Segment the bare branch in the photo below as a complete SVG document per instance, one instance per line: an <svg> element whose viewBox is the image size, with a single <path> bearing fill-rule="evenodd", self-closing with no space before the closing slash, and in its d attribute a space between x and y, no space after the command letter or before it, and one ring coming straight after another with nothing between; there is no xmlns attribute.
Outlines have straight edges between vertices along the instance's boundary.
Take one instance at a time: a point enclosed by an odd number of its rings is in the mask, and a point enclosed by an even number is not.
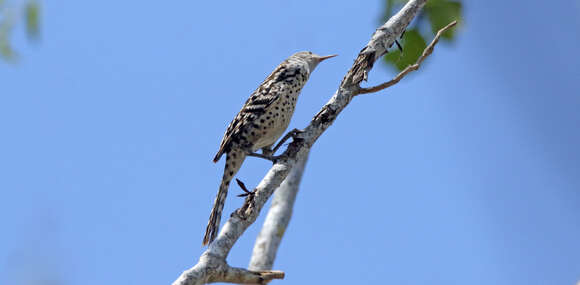
<svg viewBox="0 0 580 285"><path fill-rule="evenodd" d="M237 240L256 219L265 202L287 177L293 168L306 161L311 147L328 127L332 125L338 115L361 89L359 85L362 80L366 79L375 62L385 54L388 47L392 46L397 37L401 35L411 21L428 0L410 0L400 11L374 32L370 41L359 53L353 65L342 81L338 89L332 97L314 117L308 126L298 135L272 167L253 192L255 194L247 196L243 207L235 211L224 225L216 239L209 245L208 249L204 252L195 266L183 272L173 285L189 285L213 282L252 283L266 283L273 278L283 278L283 273L279 271L250 271L243 269L229 267L225 261L229 252Z"/></svg>
<svg viewBox="0 0 580 285"><path fill-rule="evenodd" d="M261 230L256 240L249 266L249 270L268 270L272 268L276 255L277 251L287 227L290 221L294 204L302 176L306 164L307 156L299 160L294 166L286 179L282 183L279 188L275 191L271 205Z"/></svg>
<svg viewBox="0 0 580 285"><path fill-rule="evenodd" d="M456 25L458 21L454 21L449 24L438 31L436 35L432 41L425 49L422 54L418 59L416 63L408 66L390 81L381 84L373 87L367 88L361 88L355 96L362 94L374 93L380 91L398 83L401 79L409 73L413 71L418 70L421 64L433 51L435 46L438 42L441 35L452 27Z"/></svg>
<svg viewBox="0 0 580 285"><path fill-rule="evenodd" d="M184 272L173 284L188 284L197 285L214 282L224 282L244 284L265 284L274 279L284 279L284 273L280 271L252 271L240 268L229 267L224 260L213 258L211 256L204 254L196 266Z"/></svg>
<svg viewBox="0 0 580 285"><path fill-rule="evenodd" d="M284 155L270 170L253 192L255 194L247 196L243 206L232 214L230 218L225 224L216 239L209 245L208 249L204 252L195 266L183 272L173 285L186 285L203 284L213 282L248 283L265 283L274 278L283 278L283 272L277 271L248 271L244 269L229 267L225 261L229 252L237 240L246 229L250 225L255 221L262 207L273 192L282 182L286 177L291 167L294 163L294 159L288 158L298 156L305 152L306 148L295 148L301 144L297 141L289 146Z"/></svg>

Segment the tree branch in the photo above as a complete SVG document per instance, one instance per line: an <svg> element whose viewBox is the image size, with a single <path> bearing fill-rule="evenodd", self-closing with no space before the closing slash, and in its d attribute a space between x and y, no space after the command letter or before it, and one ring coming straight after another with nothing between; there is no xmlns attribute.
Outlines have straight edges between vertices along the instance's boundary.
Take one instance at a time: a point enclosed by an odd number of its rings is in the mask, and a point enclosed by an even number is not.
<svg viewBox="0 0 580 285"><path fill-rule="evenodd" d="M268 270L272 268L277 252L280 243L291 218L293 207L299 187L306 161L301 161L292 168L291 172L279 188L275 191L273 201L261 230L256 240L250 262L249 269L254 270ZM361 88L356 95L376 92L396 84L407 74L414 70L418 69L420 64L431 54L442 33L457 24L455 20L438 32L432 42L426 48L415 64L407 67L393 79L388 82L382 84L371 88Z"/></svg>
<svg viewBox="0 0 580 285"><path fill-rule="evenodd" d="M246 284L261 284L274 279L284 279L284 273L280 271L252 271L240 268L229 267L224 260L218 258L214 258L207 254L203 254L197 265L183 273L173 284L196 284L196 285L214 282L224 282Z"/></svg>
<svg viewBox="0 0 580 285"><path fill-rule="evenodd" d="M370 41L360 52L351 68L343 79L338 89L333 96L314 117L310 123L298 137L288 147L281 157L272 167L256 188L253 195L248 195L242 207L234 212L221 230L216 240L209 245L208 249L204 252L195 266L183 272L173 285L183 285L202 284L210 282L253 283L266 283L271 280L284 277L283 273L278 271L250 271L243 269L229 267L225 261L229 252L237 240L243 233L256 219L265 202L287 177L291 171L301 163L306 161L311 147L327 128L331 126L340 112L345 108L355 95L359 94L361 89L359 85L361 81L366 79L375 62L383 56L387 50L401 34L423 6L427 0L410 0L400 11L374 32Z"/></svg>
<svg viewBox="0 0 580 285"><path fill-rule="evenodd" d="M287 177L276 191L275 191L271 206L269 210L261 230L256 240L249 266L249 270L270 270L273 265L279 245L290 221L294 204L306 163L308 158L308 153L306 156L299 160L294 166Z"/></svg>
<svg viewBox="0 0 580 285"><path fill-rule="evenodd" d="M284 157L278 161L269 171L257 187L252 195L247 196L243 206L232 214L221 230L217 238L209 245L208 249L204 252L195 266L183 272L173 285L184 285L203 284L213 282L248 283L261 284L275 278L284 278L283 273L278 271L273 275L271 271L259 272L253 272L242 269L229 267L225 261L229 252L237 240L246 229L250 225L255 221L262 207L273 192L282 182L286 177L291 167L292 161ZM293 151L295 157L301 151L294 149L291 144L285 153Z"/></svg>
<svg viewBox="0 0 580 285"><path fill-rule="evenodd" d="M441 35L452 27L456 25L458 21L454 21L449 24L438 31L431 43L426 47L422 54L418 59L416 63L408 66L390 81L381 84L373 87L367 88L361 88L355 96L362 94L374 93L382 90L396 84L405 76L409 73L413 71L418 70L421 64L433 51L435 46L438 42Z"/></svg>

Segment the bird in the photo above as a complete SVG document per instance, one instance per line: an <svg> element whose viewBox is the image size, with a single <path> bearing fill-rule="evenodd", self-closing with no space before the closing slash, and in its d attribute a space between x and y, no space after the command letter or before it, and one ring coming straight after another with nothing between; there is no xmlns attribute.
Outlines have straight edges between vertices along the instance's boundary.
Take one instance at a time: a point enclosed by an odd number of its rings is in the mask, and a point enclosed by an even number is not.
<svg viewBox="0 0 580 285"><path fill-rule="evenodd" d="M271 147L287 129L295 108L298 96L312 73L319 63L337 55L320 56L309 51L304 51L293 54L276 67L273 72L269 75L249 97L239 112L230 123L225 132L218 151L213 160L214 163L218 162L222 156L226 153L226 161L223 175L208 222L202 244L206 245L212 242L217 235L222 213L230 182L238 171L247 156L256 156L272 160L276 159L273 155L283 142L298 131L297 129L285 136L283 140L273 149ZM256 153L258 149L262 149L262 154Z"/></svg>

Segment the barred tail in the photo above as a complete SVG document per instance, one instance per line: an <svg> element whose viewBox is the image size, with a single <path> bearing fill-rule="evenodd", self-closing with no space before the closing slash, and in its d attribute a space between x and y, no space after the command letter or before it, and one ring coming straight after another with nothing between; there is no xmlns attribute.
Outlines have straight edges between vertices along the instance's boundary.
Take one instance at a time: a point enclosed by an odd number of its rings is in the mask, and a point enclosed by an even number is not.
<svg viewBox="0 0 580 285"><path fill-rule="evenodd" d="M221 218L222 211L224 207L225 201L230 183L233 178L240 168L245 158L245 153L241 151L231 150L226 156L226 162L223 177L211 212L205 233L202 244L206 245L212 242L217 236Z"/></svg>

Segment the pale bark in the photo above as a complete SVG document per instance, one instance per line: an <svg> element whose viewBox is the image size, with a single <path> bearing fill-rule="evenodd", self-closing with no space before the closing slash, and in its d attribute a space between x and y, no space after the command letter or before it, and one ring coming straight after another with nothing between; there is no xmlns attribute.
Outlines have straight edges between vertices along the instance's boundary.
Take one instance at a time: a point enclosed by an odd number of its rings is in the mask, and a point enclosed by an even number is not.
<svg viewBox="0 0 580 285"><path fill-rule="evenodd" d="M308 158L308 153L302 159L298 160L286 178L277 190L275 191L271 206L269 210L264 223L255 243L249 267L250 270L269 270L272 268L278 248L291 218L294 204L306 163Z"/></svg>
<svg viewBox="0 0 580 285"><path fill-rule="evenodd" d="M226 262L227 255L237 240L243 233L256 219L263 205L276 189L290 176L289 180L282 185L289 191L277 194L277 200L266 220L266 224L256 244L254 254L265 255L253 257L250 268L260 270L269 269L272 265L281 238L289 220L292 207L302 172L311 147L322 134L334 121L338 115L350 102L352 98L367 89L361 89L359 84L366 79L375 62L382 57L406 28L427 0L410 0L397 14L392 17L382 26L376 30L368 44L360 51L353 65L344 78L338 89L332 97L315 116L299 137L290 144L282 156L272 167L257 187L254 194L247 197L242 207L234 212L221 230L216 240L209 245L208 249L204 252L195 266L183 272L173 285L181 285L202 284L212 282L251 283L266 283L273 279L280 279L284 277L284 273L277 271L253 271L230 267Z"/></svg>
<svg viewBox="0 0 580 285"><path fill-rule="evenodd" d="M249 268L251 270L268 270L272 268L273 264L279 245L289 223L292 213L294 204L306 162L307 161L303 160L296 163L291 172L281 185L275 192L272 204L261 231L256 240ZM432 41L426 48L415 64L411 65L407 67L391 80L382 84L373 87L365 88L361 88L355 95L359 95L377 92L398 83L404 76L413 71L418 70L421 64L433 51L434 47L443 33L452 27L456 25L456 20L440 30Z"/></svg>

